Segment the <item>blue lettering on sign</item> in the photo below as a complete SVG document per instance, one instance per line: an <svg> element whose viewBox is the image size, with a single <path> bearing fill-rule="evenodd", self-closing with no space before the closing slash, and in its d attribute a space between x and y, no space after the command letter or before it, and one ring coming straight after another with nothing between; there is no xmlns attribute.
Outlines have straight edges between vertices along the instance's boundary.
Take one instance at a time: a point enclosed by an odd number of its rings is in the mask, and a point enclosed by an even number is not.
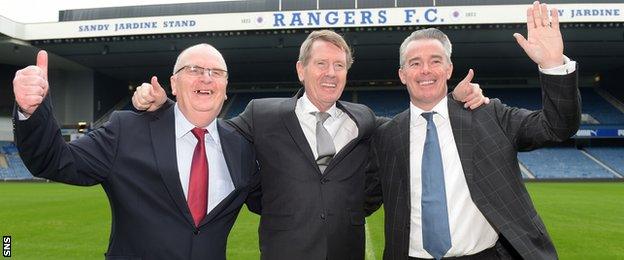
<svg viewBox="0 0 624 260"><path fill-rule="evenodd" d="M343 14L345 14L345 19L344 24L347 25L351 25L355 23L353 16L355 16L355 12L353 11L347 11Z"/></svg>
<svg viewBox="0 0 624 260"><path fill-rule="evenodd" d="M80 25L78 29L78 32L83 32L100 31L107 31L109 27L109 24L93 24L91 25Z"/></svg>
<svg viewBox="0 0 624 260"><path fill-rule="evenodd" d="M438 17L437 16L437 9L427 9L424 13L424 17L427 22L434 22L436 21Z"/></svg>
<svg viewBox="0 0 624 260"><path fill-rule="evenodd" d="M361 11L361 20L360 24L373 24L371 17L372 13L369 11Z"/></svg>
<svg viewBox="0 0 624 260"><path fill-rule="evenodd" d="M284 14L280 13L274 13L274 23L273 25L274 27L285 26L284 19Z"/></svg>
<svg viewBox="0 0 624 260"><path fill-rule="evenodd" d="M296 12L298 13L293 13L293 15L291 21L290 26L296 26L294 25L302 26L303 24L301 20L301 13L300 13Z"/></svg>
<svg viewBox="0 0 624 260"><path fill-rule="evenodd" d="M338 23L339 18L338 17L338 12L332 11L333 12L328 12L326 16L325 15L325 20L327 24L334 25L337 23Z"/></svg>
<svg viewBox="0 0 624 260"><path fill-rule="evenodd" d="M414 9L408 9L404 10L405 14L405 18L404 22L407 23L413 23L413 20L412 20L416 13L416 10Z"/></svg>
<svg viewBox="0 0 624 260"><path fill-rule="evenodd" d="M196 21L194 20L177 20L173 21L164 21L163 24L163 28L169 28L188 27L192 27L196 26Z"/></svg>
<svg viewBox="0 0 624 260"><path fill-rule="evenodd" d="M293 27L312 26L335 25L362 25L385 24L387 21L387 10L379 10L375 13L367 10L354 11L350 10L344 11L335 11L319 12L319 11L283 13L273 13L273 27Z"/></svg>
<svg viewBox="0 0 624 260"><path fill-rule="evenodd" d="M589 17L594 16L592 17L611 16L620 16L620 10L618 9L571 9L570 12L572 18L579 16Z"/></svg>
<svg viewBox="0 0 624 260"><path fill-rule="evenodd" d="M309 12L308 15L308 25L319 25L320 23L320 17L321 13L319 12L313 12L315 13Z"/></svg>
<svg viewBox="0 0 624 260"><path fill-rule="evenodd" d="M147 29L158 28L157 22L129 22L127 23L119 23L115 24L115 31L125 30L138 29Z"/></svg>
<svg viewBox="0 0 624 260"><path fill-rule="evenodd" d="M378 22L380 24L385 24L387 21L386 12L388 11L384 10L380 10L378 13L379 17Z"/></svg>

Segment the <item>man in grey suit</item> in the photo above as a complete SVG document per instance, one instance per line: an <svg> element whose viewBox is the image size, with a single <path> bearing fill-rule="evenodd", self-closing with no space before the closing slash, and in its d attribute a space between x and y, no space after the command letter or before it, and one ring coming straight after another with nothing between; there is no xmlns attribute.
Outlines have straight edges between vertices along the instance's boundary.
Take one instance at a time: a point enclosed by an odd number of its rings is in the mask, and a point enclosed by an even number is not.
<svg viewBox="0 0 624 260"><path fill-rule="evenodd" d="M351 51L342 37L332 30L313 31L302 44L296 68L298 77L304 86L293 98L269 98L252 100L242 114L230 120L231 124L253 142L260 168L262 192L262 209L259 234L262 259L364 259L364 191L365 171L368 163L369 141L374 131L384 119L377 119L372 110L363 105L339 100L346 84L347 73L352 63ZM473 90L468 78L460 85L458 93L463 95L459 100L469 99L468 104L478 106L485 101L478 88L475 94L468 96L465 91ZM152 110L165 100L154 101L154 96L145 98L138 93L148 94L153 92L143 89L134 94L135 107Z"/></svg>
<svg viewBox="0 0 624 260"><path fill-rule="evenodd" d="M536 111L508 107L497 100L472 111L462 109L461 104L447 97L446 81L452 73L451 44L446 35L437 29L425 29L414 32L401 44L399 76L409 91L411 103L409 108L379 128L371 144L373 156L371 171L367 173L367 213L377 209L383 201L385 212L385 244L384 259L441 259L449 257L461 259L557 259L556 251L542 221L538 215L524 186L517 160L517 151L535 149L550 141L564 141L577 131L580 118L580 100L577 84L576 64L563 55L563 44L556 10L551 10L552 21L549 20L546 5L536 2L527 11L528 40L519 34L513 34L519 44L539 67L544 109Z"/></svg>

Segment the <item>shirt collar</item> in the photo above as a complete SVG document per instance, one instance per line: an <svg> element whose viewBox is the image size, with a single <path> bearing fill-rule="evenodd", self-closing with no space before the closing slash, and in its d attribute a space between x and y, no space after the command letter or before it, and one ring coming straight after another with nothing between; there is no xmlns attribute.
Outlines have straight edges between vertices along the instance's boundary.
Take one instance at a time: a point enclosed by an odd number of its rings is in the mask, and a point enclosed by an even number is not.
<svg viewBox="0 0 624 260"><path fill-rule="evenodd" d="M305 93L299 98L298 102L301 107L301 111L305 114L309 114L321 111L308 99L307 93L303 92ZM342 115L343 111L339 109L336 107L336 103L334 103L326 112L333 118L337 118Z"/></svg>
<svg viewBox="0 0 624 260"><path fill-rule="evenodd" d="M421 114L425 112L436 112L436 114L441 115L443 119L448 120L449 117L448 106L447 107L448 100L447 96L444 96L442 100L441 100L429 111L425 111L416 106L412 103L410 101L410 120L411 124L415 124L416 123L418 118L420 118L424 120L424 118L422 118Z"/></svg>
<svg viewBox="0 0 624 260"><path fill-rule="evenodd" d="M179 108L177 102L174 107L175 123L175 133L176 139L181 138L188 133L194 128L197 127L188 121ZM205 127L208 131L209 136L211 136L213 140L219 140L218 130L217 129L216 118L206 127Z"/></svg>

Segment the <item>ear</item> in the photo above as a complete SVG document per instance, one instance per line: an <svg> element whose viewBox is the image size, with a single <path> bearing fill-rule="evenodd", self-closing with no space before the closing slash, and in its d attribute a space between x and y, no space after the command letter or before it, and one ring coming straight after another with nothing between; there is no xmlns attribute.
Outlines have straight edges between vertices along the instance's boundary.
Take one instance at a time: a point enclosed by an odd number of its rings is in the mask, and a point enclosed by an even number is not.
<svg viewBox="0 0 624 260"><path fill-rule="evenodd" d="M303 82L304 78L304 74L305 70L304 65L301 61L297 61L296 66L297 73L299 81L302 82Z"/></svg>
<svg viewBox="0 0 624 260"><path fill-rule="evenodd" d="M398 74L401 81L404 85L407 85L405 78L407 76L403 74L405 73L400 67L398 70Z"/></svg>
<svg viewBox="0 0 624 260"><path fill-rule="evenodd" d="M176 75L172 75L170 78L171 87L172 91L172 95L176 96L176 91L177 93L176 89L177 89L176 85L177 85L176 79L177 79Z"/></svg>
<svg viewBox="0 0 624 260"><path fill-rule="evenodd" d="M447 69L447 80L449 80L451 78L453 70L453 63L450 63L448 68Z"/></svg>

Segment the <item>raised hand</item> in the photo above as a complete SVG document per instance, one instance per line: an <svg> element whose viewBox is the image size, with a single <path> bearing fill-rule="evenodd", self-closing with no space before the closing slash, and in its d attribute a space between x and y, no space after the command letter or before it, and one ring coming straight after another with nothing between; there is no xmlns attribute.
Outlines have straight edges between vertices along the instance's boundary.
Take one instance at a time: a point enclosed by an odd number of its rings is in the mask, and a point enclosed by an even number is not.
<svg viewBox="0 0 624 260"><path fill-rule="evenodd" d="M515 33L514 36L519 44L524 50L530 58L542 68L547 69L563 65L564 60L563 55L563 41L559 26L559 18L557 8L550 9L551 19L549 19L547 5L538 3L540 1L535 1L532 6L527 9L527 27L528 35L526 40L520 33Z"/></svg>
<svg viewBox="0 0 624 260"><path fill-rule="evenodd" d="M164 90L159 83L157 77L153 76L151 79L151 84L147 83L143 83L141 86L137 87L133 95L132 100L133 106L138 110L155 111L162 106L167 99L166 94Z"/></svg>
<svg viewBox="0 0 624 260"><path fill-rule="evenodd" d="M471 82L474 76L474 73L472 69L469 69L468 73L464 79L460 81L453 91L452 95L454 99L461 102L465 102L464 107L467 108L474 109L484 104L489 104L489 98L483 96L482 91L479 85L480 84L472 83Z"/></svg>
<svg viewBox="0 0 624 260"><path fill-rule="evenodd" d="M21 113L28 117L34 113L34 112L43 101L48 92L49 88L47 73L48 69L48 56L46 51L43 50L39 51L37 56L36 65L32 65L17 71L13 83L14 96Z"/></svg>

